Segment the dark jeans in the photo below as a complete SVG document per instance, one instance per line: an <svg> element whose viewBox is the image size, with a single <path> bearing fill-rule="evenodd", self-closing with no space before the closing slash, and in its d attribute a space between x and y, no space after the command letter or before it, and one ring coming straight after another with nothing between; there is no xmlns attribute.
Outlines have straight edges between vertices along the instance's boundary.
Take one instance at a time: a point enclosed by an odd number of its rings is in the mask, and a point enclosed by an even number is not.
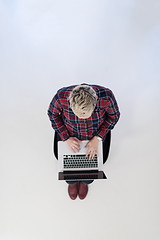
<svg viewBox="0 0 160 240"><path fill-rule="evenodd" d="M109 153L111 138L111 131L109 131L106 136L105 140L103 142L103 164L107 161ZM54 138L54 154L57 160L58 160L58 146L57 142L60 141L62 141L58 133L56 132L55 131ZM95 180L81 180L81 182L89 184L93 182ZM69 184L73 184L77 182L78 181L65 181Z"/></svg>

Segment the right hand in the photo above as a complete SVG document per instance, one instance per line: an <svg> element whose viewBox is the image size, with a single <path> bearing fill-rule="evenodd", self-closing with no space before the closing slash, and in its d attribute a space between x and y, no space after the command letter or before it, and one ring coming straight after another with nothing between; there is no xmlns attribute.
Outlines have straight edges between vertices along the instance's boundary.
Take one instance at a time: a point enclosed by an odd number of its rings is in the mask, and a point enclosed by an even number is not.
<svg viewBox="0 0 160 240"><path fill-rule="evenodd" d="M73 150L73 152L79 152L80 148L80 140L78 138L74 137L70 137L65 141L71 150Z"/></svg>

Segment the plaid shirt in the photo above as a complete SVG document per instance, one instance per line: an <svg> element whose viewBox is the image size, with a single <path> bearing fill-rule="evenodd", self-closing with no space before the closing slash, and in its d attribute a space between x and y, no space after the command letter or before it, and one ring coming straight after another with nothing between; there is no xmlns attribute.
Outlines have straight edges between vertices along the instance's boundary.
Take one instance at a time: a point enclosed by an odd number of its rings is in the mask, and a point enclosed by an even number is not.
<svg viewBox="0 0 160 240"><path fill-rule="evenodd" d="M73 85L68 87L64 87L58 90L56 94L53 98L49 106L48 115L54 130L59 133L62 141L66 140L70 137L76 137L80 140L89 140L96 136L100 136L104 142L105 137L109 130L113 129L119 118L120 114L118 106L115 98L111 90L107 88L101 86L95 85L90 85L96 92L98 98L96 106L92 114L89 118L85 119L78 118L73 112L70 107L68 98L71 91L77 85ZM85 84L87 83L82 83Z"/></svg>

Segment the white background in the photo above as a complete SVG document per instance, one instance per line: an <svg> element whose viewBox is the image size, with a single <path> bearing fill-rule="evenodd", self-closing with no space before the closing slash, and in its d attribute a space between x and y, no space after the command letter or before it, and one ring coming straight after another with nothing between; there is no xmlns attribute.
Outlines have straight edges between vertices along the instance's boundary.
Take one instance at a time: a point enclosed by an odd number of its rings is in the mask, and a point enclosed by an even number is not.
<svg viewBox="0 0 160 240"><path fill-rule="evenodd" d="M1 116L0 121L1 142L0 161L0 240L63 240L95 240L99 239L120 240L160 240L160 196L159 191L160 153L159 146L160 126L160 94L159 89L160 63L160 2L155 0L151 1L137 0L80 0L44 0L0 0L0 80L1 84L0 93ZM104 167L108 180L95 181L90 185L87 198L83 200L78 199L74 201L70 199L67 193L67 183L57 180L57 163L53 155L52 147L53 141L53 132L47 113L49 103L60 87L83 83L98 84L110 88L115 95L121 112L120 120L112 131L112 139L110 153L108 160Z"/></svg>

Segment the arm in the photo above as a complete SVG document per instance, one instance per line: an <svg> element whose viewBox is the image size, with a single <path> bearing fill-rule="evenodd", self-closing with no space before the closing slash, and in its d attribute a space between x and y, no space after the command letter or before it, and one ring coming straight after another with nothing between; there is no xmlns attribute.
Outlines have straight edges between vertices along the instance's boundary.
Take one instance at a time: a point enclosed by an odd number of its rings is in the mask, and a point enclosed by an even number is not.
<svg viewBox="0 0 160 240"><path fill-rule="evenodd" d="M104 140L109 130L113 129L115 125L119 119L120 115L119 109L115 98L112 92L109 89L108 95L103 98L102 103L103 106L105 110L106 115L106 119L102 124L98 130L97 132L97 136L94 136L86 145L88 148L86 155L86 156L89 155L89 159L93 158L96 153L98 156L98 145L99 141ZM99 138L100 136L100 140Z"/></svg>
<svg viewBox="0 0 160 240"><path fill-rule="evenodd" d="M104 107L106 114L106 119L102 125L100 127L97 132L98 136L99 136L104 140L106 136L107 133L114 128L115 124L118 122L120 115L119 109L117 103L117 102L111 90L110 93L106 98L107 101L104 101L107 103L104 106Z"/></svg>
<svg viewBox="0 0 160 240"><path fill-rule="evenodd" d="M58 91L57 93L53 98L49 106L48 113L49 118L51 122L51 124L54 130L59 133L60 137L61 137L62 141L64 141L68 139L70 137L66 127L65 127L62 117L62 107L59 100Z"/></svg>

